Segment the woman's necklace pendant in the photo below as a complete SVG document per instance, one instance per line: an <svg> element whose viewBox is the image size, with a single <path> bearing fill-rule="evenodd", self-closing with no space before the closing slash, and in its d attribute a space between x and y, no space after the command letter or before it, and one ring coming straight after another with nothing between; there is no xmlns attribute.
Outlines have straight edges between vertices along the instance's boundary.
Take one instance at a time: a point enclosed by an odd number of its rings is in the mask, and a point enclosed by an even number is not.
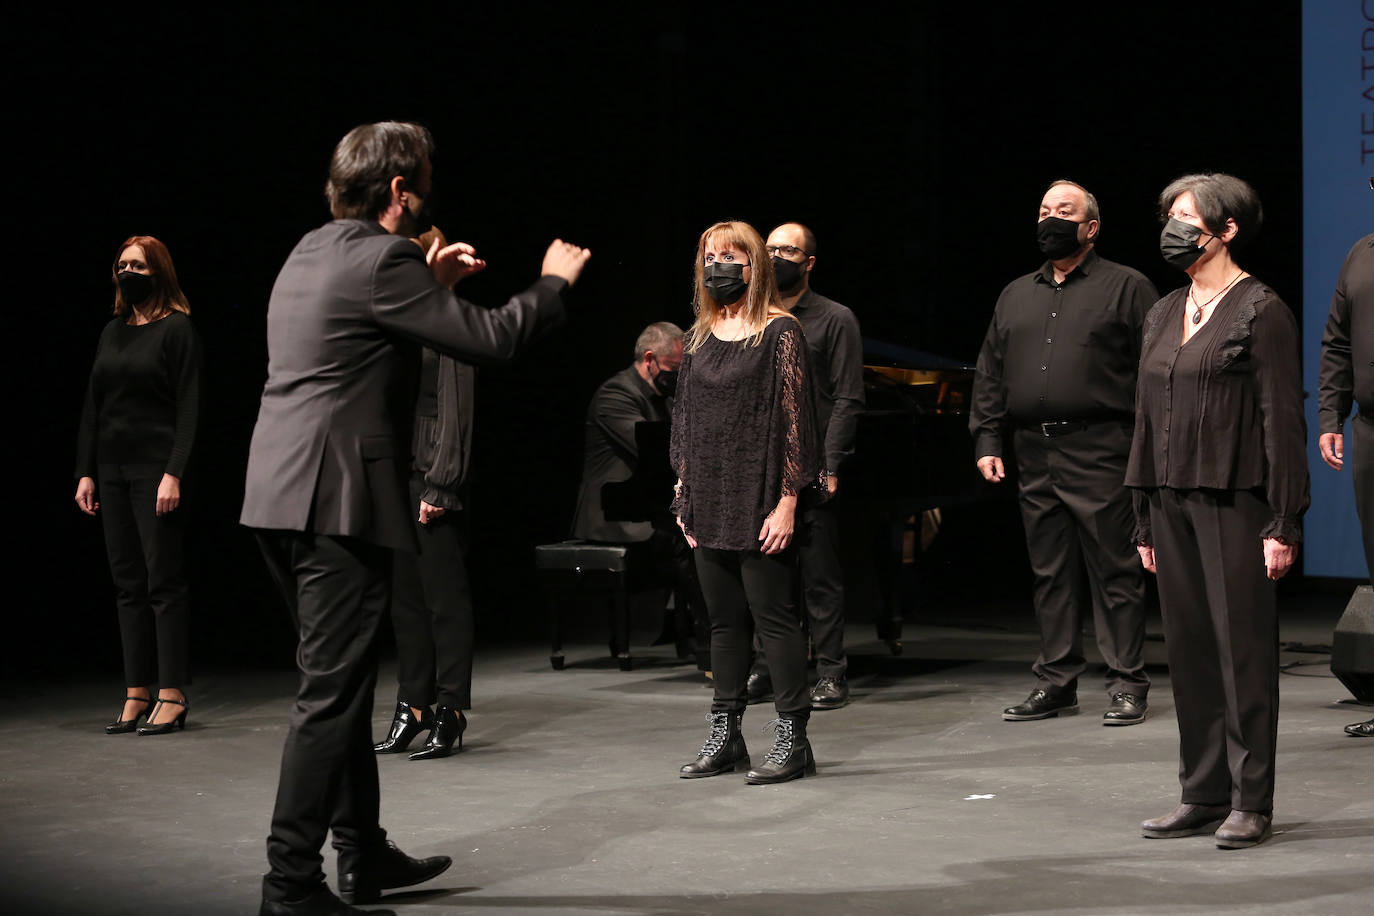
<svg viewBox="0 0 1374 916"><path fill-rule="evenodd" d="M1203 310L1201 306L1199 306L1192 316L1191 319L1192 324L1196 326L1201 323L1203 316Z"/></svg>

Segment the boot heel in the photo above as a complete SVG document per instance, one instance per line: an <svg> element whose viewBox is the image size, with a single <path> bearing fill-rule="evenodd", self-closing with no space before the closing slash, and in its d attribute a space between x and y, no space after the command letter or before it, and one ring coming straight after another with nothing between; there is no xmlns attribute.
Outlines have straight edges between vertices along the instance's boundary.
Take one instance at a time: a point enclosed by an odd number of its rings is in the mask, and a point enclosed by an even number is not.
<svg viewBox="0 0 1374 916"><path fill-rule="evenodd" d="M736 762L730 771L733 772L747 772L751 767L750 758L746 755Z"/></svg>

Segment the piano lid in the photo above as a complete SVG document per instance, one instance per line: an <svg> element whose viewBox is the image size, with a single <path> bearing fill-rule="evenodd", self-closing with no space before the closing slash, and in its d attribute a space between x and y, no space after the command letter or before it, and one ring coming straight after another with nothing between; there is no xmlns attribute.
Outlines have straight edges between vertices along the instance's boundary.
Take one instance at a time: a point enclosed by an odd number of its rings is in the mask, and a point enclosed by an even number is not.
<svg viewBox="0 0 1374 916"><path fill-rule="evenodd" d="M873 338L863 338L864 368L899 384L914 386L970 381L976 368L964 362Z"/></svg>

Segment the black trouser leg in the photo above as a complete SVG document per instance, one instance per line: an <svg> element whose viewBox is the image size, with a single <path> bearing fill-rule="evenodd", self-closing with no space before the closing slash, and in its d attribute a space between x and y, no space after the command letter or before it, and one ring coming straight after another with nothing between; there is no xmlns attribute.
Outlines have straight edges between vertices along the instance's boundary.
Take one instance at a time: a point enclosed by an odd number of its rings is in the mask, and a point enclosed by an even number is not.
<svg viewBox="0 0 1374 916"><path fill-rule="evenodd" d="M370 722L376 677L376 636L387 607L391 550L349 538L277 531L257 533L269 568L281 588L300 636L297 657L300 681L283 752L278 790L267 847L270 870L264 878L264 899L295 900L313 891L323 880L321 849L327 829L333 828L341 861L380 846L386 836L378 824L379 798L376 759L371 747Z"/></svg>
<svg viewBox="0 0 1374 916"><path fill-rule="evenodd" d="M847 668L847 658L844 646L844 592L842 571L839 554L839 520L836 506L833 501L807 506L800 511L797 542L803 601L809 623L818 677L844 678Z"/></svg>
<svg viewBox="0 0 1374 916"><path fill-rule="evenodd" d="M1354 454L1353 473L1357 513L1360 521L1368 573L1374 577L1374 421L1366 420L1362 411L1347 426Z"/></svg>
<svg viewBox="0 0 1374 916"><path fill-rule="evenodd" d="M435 649L429 609L426 605L418 555L398 550L394 557L390 614L397 647L398 701L417 707L432 706L435 700Z"/></svg>
<svg viewBox="0 0 1374 916"><path fill-rule="evenodd" d="M184 507L160 517L156 513L156 493L164 472L160 466L101 465L98 486L107 551L116 592L124 656L126 686L141 686L157 682L160 687L182 687L190 683L189 642L189 591L184 572Z"/></svg>
<svg viewBox="0 0 1374 916"><path fill-rule="evenodd" d="M752 655L753 622L739 567L739 553L700 547L693 551L697 574L710 621L713 700L712 711L742 712L747 706L746 683Z"/></svg>
<svg viewBox="0 0 1374 916"><path fill-rule="evenodd" d="M419 532L420 550L418 561L425 600L430 612L430 623L434 648L434 686L436 703L455 709L471 709L471 689L474 648L474 619L471 589L465 561L467 552L466 519L462 512L454 511L432 521Z"/></svg>
<svg viewBox="0 0 1374 916"><path fill-rule="evenodd" d="M1149 497L1160 593L1180 738L1180 777L1183 803L1222 805L1229 796L1232 809L1267 812L1272 810L1278 705L1278 631L1274 584L1267 579L1259 533L1270 515L1265 501L1246 491L1176 491L1161 488Z"/></svg>

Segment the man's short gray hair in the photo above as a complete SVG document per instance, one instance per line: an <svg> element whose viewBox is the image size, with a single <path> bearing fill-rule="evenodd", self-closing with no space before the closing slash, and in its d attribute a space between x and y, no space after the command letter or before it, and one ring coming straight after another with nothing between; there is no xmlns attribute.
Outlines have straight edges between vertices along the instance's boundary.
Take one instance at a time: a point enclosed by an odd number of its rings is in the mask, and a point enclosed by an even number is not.
<svg viewBox="0 0 1374 916"><path fill-rule="evenodd" d="M640 362L648 351L652 351L656 353L671 352L674 344L682 342L686 333L674 323L664 321L651 324L642 331L636 340L634 356L635 362Z"/></svg>

